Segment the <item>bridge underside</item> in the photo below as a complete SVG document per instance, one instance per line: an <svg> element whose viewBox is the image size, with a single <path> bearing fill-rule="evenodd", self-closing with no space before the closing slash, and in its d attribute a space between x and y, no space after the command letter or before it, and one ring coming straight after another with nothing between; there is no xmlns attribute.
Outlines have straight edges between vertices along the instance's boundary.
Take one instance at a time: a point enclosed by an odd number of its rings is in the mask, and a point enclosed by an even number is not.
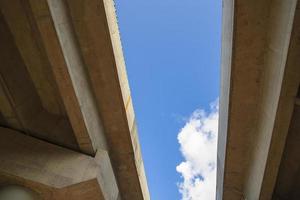
<svg viewBox="0 0 300 200"><path fill-rule="evenodd" d="M149 199L149 196L139 144L134 114L122 52L113 1L106 0L0 0L0 131L0 186L19 185L31 189L45 199L105 199L109 200L126 199L130 200Z"/></svg>
<svg viewBox="0 0 300 200"><path fill-rule="evenodd" d="M223 0L222 68L220 108L218 158L217 199L232 200L244 199L251 200L263 199L286 200L300 199L299 185L300 181L300 107L299 99L300 63L300 6L298 0L281 1L277 0Z"/></svg>

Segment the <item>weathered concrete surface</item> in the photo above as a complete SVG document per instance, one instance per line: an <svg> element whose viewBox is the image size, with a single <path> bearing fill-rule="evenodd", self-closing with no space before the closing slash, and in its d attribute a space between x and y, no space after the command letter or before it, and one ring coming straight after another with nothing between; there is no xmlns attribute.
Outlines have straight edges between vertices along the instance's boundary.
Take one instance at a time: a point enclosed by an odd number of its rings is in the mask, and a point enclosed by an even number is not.
<svg viewBox="0 0 300 200"><path fill-rule="evenodd" d="M1 125L13 128L34 136L69 148L77 150L78 148L73 132L67 117L63 114L55 114L55 111L49 112L50 107L45 108L40 97L35 84L29 73L16 44L16 40L11 33L3 15L0 14L0 59L1 63L0 72L0 106L1 114L3 117ZM43 76L44 70L40 71L34 72L42 76ZM17 14L13 16L17 19L24 19ZM1 9L3 8L4 1L0 1ZM23 37L29 36L25 31ZM10 8L11 9L15 8L13 3ZM38 59L38 54L33 56ZM8 12L11 10L7 9L4 11ZM51 73L47 75L51 78ZM15 13L19 13L16 9ZM30 47L27 51L31 51Z"/></svg>
<svg viewBox="0 0 300 200"><path fill-rule="evenodd" d="M0 68L0 125L17 130L43 140L92 156L97 156L99 151L107 150L113 167L112 177L115 174L120 194L118 198L125 199L150 199L138 138L134 114L118 30L113 1L105 0L76 0L72 1L48 0L2 0L0 4L0 17L1 35L0 60L2 64ZM103 184L100 189L107 190Z"/></svg>
<svg viewBox="0 0 300 200"><path fill-rule="evenodd" d="M122 51L116 19L113 2L109 0L102 1L98 0L83 1L79 0L67 0L67 4L70 10L70 14L82 53L96 98L97 104L99 107L108 144L112 161L119 184L120 190L122 194L122 199L150 199L148 190L138 138L134 115ZM107 52L102 50L107 48Z"/></svg>
<svg viewBox="0 0 300 200"><path fill-rule="evenodd" d="M22 185L31 189L41 195L45 200L50 199L76 199L80 200L85 199L102 199L117 200L119 194L117 185L107 152L103 151L99 151L95 158L82 154L51 144L33 138L5 128L0 128L0 185L8 185L15 184Z"/></svg>
<svg viewBox="0 0 300 200"><path fill-rule="evenodd" d="M300 181L300 159L299 155L300 149L300 133L299 135L300 127L300 122L299 124L300 116L300 110L299 106L295 106L294 112L290 127L288 137L287 135L287 140L279 171L273 196L273 200L279 200L284 199L295 200L299 199L300 195L299 187Z"/></svg>
<svg viewBox="0 0 300 200"><path fill-rule="evenodd" d="M228 113L230 105L229 100L230 100L231 74L232 50L233 31L234 15L234 1L230 0L223 0L222 23L222 41L221 60L222 58L221 67L221 78L220 82L222 83L221 88L220 94L219 109L219 118L218 137L217 160L217 176L216 200L223 200L223 186L225 161L226 149L227 138L228 124L229 119Z"/></svg>
<svg viewBox="0 0 300 200"><path fill-rule="evenodd" d="M299 103L300 91L298 88L298 92L294 102L295 104L287 138L285 144L284 150L278 172L275 189L274 190L272 199L277 200L284 199L295 200L300 198L299 186L300 184L300 133L300 105ZM290 48L289 52L287 65L293 66L293 67L298 69L298 72L294 71L289 73L296 73L292 76L299 76L300 50L300 6L299 1L298 4L295 15L294 24L294 28L292 32Z"/></svg>
<svg viewBox="0 0 300 200"><path fill-rule="evenodd" d="M276 22L272 24L269 28L272 34L277 33L269 38L268 45L270 50L267 53L267 59L268 69L271 73L264 73L265 87L262 92L264 94L261 107L257 132L261 130L261 134L256 140L256 154L252 158L257 162L265 163L264 170L261 163L261 173L258 173L258 170L254 167L249 170L249 180L254 183L257 179L262 180L259 197L261 199L271 199L275 184L286 141L295 103L295 99L299 85L300 79L300 46L299 39L300 37L299 10L294 10L298 1L292 2L287 6L285 2L278 1L276 6L272 9L271 16ZM254 192L250 190L248 191L251 195ZM263 178L258 176L263 173ZM269 130L264 127L270 126ZM274 122L269 123L273 118ZM272 103L277 101L277 105ZM276 105L276 107L270 105L272 104ZM273 111L274 117L271 117ZM265 140L268 137L272 139ZM269 131L269 135L265 134ZM255 167L259 168L259 164Z"/></svg>
<svg viewBox="0 0 300 200"><path fill-rule="evenodd" d="M243 199L271 199L288 131L300 78L299 57L300 50L298 46L299 36L298 22L294 21L297 1L292 0L287 2L279 1L229 1L224 1L223 13L222 72L220 106L220 111L218 163L217 198L226 200ZM226 149L225 156L222 151ZM222 172L224 166L224 177ZM292 28L293 32L291 37Z"/></svg>

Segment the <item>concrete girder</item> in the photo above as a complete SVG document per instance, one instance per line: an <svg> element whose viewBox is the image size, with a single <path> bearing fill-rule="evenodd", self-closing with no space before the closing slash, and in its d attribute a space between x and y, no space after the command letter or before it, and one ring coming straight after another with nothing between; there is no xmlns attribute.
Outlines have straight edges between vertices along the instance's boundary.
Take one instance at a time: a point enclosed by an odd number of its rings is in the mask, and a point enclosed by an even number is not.
<svg viewBox="0 0 300 200"><path fill-rule="evenodd" d="M27 78L24 85L29 88L35 103L30 103L22 113L25 120L34 119L35 124L41 125L37 131L28 131L29 125L21 120L12 120L9 116L17 116L13 119L19 119L15 104L9 100L9 92L4 98L0 97L0 101L4 103L0 106L7 114L0 117L0 122L8 127L16 129L33 136L93 156L98 150L107 150L110 156L122 199L150 199L138 138L134 114L118 30L113 1L87 0L62 1L58 0L4 0L0 2L3 24L7 26L5 33L10 35L10 44L14 47L13 56L19 55L19 66L27 72L21 75ZM50 113L67 123L68 128L61 129L55 125L49 125L48 118L40 120L30 109L41 111L47 115ZM45 74L50 76L48 85L41 82ZM50 99L44 91L52 91L46 87L51 86L54 92ZM43 131L54 127L58 130L60 134L54 134L50 131ZM15 89L14 93L28 95L30 96L28 92ZM0 92L6 91L7 81L0 88ZM16 63L12 63L8 66L11 70ZM7 125L1 120L11 120ZM24 30L24 34L20 33L18 27ZM61 142L58 138L67 137ZM40 69L38 74L35 70ZM71 145L67 142L73 141ZM2 73L8 77L7 73Z"/></svg>
<svg viewBox="0 0 300 200"><path fill-rule="evenodd" d="M274 188L291 119L300 78L299 32L297 0L285 1L240 1L224 0L223 5L223 26L221 88L218 157L217 199L244 199L254 200L259 199L267 200L272 198Z"/></svg>
<svg viewBox="0 0 300 200"><path fill-rule="evenodd" d="M0 59L1 63L0 72L0 109L2 117L1 124L3 126L19 130L25 133L72 149L77 150L78 146L74 138L71 127L68 120L65 116L56 114L47 110L43 105L30 74L27 69L17 45L16 40L11 32L7 22L1 12L0 17ZM16 15L10 14L18 21L19 17L23 19L22 12L17 12L16 10ZM9 9L5 9L5 12L9 13L17 6L12 3ZM2 11L3 7L4 1L0 1L1 9ZM24 38L27 35L25 31Z"/></svg>
<svg viewBox="0 0 300 200"><path fill-rule="evenodd" d="M98 149L107 150L106 141L103 133L103 129L98 111L97 104L96 106L93 93L91 90L86 72L77 44L65 5L63 1L39 1L31 0L29 4L35 22L51 66L68 115L77 141L81 151L91 155L95 154Z"/></svg>
<svg viewBox="0 0 300 200"><path fill-rule="evenodd" d="M112 0L91 0L87 1L77 0L67 0L66 2L74 29L77 37L83 58L99 108L112 161L123 199L150 199L138 138L134 113L122 50L115 12L114 3Z"/></svg>

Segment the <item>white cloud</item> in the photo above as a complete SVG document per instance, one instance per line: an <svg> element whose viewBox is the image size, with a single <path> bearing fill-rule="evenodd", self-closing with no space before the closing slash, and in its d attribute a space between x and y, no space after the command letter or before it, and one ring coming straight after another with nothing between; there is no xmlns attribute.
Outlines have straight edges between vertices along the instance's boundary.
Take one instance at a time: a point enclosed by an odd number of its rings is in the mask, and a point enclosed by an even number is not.
<svg viewBox="0 0 300 200"><path fill-rule="evenodd" d="M185 125L180 131L178 135L178 141L180 145L180 150L185 160L176 167L177 172L181 174L183 180L178 185L179 190L182 195L182 200L215 200L216 180L216 169L217 147L218 119L218 99L211 104L209 113L208 113L201 109L195 111Z"/></svg>

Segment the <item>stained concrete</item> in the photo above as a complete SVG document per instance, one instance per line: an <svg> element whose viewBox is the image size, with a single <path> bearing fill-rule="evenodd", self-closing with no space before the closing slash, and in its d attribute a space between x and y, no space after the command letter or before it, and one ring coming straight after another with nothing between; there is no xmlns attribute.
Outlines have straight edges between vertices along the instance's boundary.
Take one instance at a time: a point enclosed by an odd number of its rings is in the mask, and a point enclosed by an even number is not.
<svg viewBox="0 0 300 200"><path fill-rule="evenodd" d="M249 200L266 199L271 199L273 194L283 154L295 103L295 98L300 81L299 54L299 33L297 1L292 0L287 2L262 0L264 1L224 1L223 14L222 69L219 130L217 192L217 199L245 199Z"/></svg>
<svg viewBox="0 0 300 200"><path fill-rule="evenodd" d="M0 109L4 118L2 126L10 127L15 129L42 139L62 145L72 149L77 150L78 148L71 126L67 117L63 114L55 114L55 111L51 112L48 111L49 107L45 108L33 81L21 56L19 49L3 15L0 15L0 59L1 63L0 72ZM1 0L1 4L5 3ZM51 74L48 75L50 78Z"/></svg>
<svg viewBox="0 0 300 200"><path fill-rule="evenodd" d="M299 124L300 116L300 107L296 106L293 113L293 116L289 130L289 135L288 133L287 139L278 174L276 184L273 195L274 200L286 199L293 200L299 199L300 195L299 191L300 177L300 156L299 158L300 146L299 144L300 140L300 122Z"/></svg>
<svg viewBox="0 0 300 200"><path fill-rule="evenodd" d="M137 127L134 114L118 30L113 1L89 0L60 1L34 0L25 1L21 0L2 0L0 4L1 15L0 19L1 32L0 60L2 64L0 68L0 125L16 131L20 134L27 134L37 139L57 145L67 150L71 150L95 160L100 152L106 152L112 167L110 168L104 163L99 163L99 166L108 167L102 175L106 183L99 182L98 178L86 181L83 179L78 182L72 182L70 186L64 185L65 190L57 193L58 198L67 198L67 194L73 197L89 188L84 194L86 199L95 198L118 199L150 199L138 138ZM41 190L43 195L50 199L54 198L52 189L43 186L53 184L45 181L38 172L43 166L34 169L31 175L24 172L13 171L8 174L6 172L0 173L2 183L22 183L22 176L27 176L28 183L25 187ZM118 192L107 183L114 176ZM30 166L31 162L18 157L23 167ZM35 152L28 152L28 158ZM87 170L91 170L90 166L86 166ZM74 172L74 180L77 172Z"/></svg>
<svg viewBox="0 0 300 200"><path fill-rule="evenodd" d="M76 152L24 135L6 128L0 128L0 185L8 185L15 184L24 186L29 188L42 196L44 200L51 199L93 199L98 200L107 199L116 200L119 194L117 184L115 179L107 152L103 151L99 151L95 158ZM88 186L91 189L85 190Z"/></svg>

